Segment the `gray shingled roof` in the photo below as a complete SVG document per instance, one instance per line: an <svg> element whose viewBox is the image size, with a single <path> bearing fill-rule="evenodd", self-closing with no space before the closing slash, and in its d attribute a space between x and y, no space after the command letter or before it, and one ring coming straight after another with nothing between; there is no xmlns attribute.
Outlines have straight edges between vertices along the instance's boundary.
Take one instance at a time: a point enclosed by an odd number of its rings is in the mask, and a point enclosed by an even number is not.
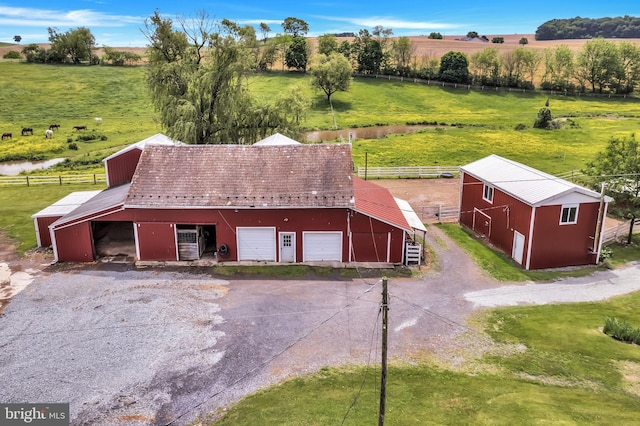
<svg viewBox="0 0 640 426"><path fill-rule="evenodd" d="M125 203L126 207L178 208L183 207L251 207L262 208L295 207L353 207L353 193L351 148L349 144L309 144L274 146L210 145L166 146L149 146L144 150Z"/></svg>
<svg viewBox="0 0 640 426"><path fill-rule="evenodd" d="M103 212L107 210L111 210L123 205L129 188L128 184L106 189L100 192L96 195L53 223L51 226L59 226L71 222L75 220L92 216Z"/></svg>

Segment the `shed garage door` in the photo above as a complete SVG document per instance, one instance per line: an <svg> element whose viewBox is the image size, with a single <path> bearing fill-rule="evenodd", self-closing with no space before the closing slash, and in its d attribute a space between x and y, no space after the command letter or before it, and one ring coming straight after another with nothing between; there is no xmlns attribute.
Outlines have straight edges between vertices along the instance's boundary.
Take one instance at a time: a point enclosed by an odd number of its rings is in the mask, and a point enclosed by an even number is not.
<svg viewBox="0 0 640 426"><path fill-rule="evenodd" d="M237 230L238 256L238 260L251 260L272 261L276 261L276 235L275 228L269 227L239 227Z"/></svg>
<svg viewBox="0 0 640 426"><path fill-rule="evenodd" d="M342 261L342 232L306 232L303 235L303 261Z"/></svg>

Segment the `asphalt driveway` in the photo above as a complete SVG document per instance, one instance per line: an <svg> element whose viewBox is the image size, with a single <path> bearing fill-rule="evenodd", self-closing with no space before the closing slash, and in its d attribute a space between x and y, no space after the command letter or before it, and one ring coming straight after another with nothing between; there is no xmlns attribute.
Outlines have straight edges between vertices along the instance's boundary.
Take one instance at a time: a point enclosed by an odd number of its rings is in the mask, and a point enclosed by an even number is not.
<svg viewBox="0 0 640 426"><path fill-rule="evenodd" d="M216 277L197 269L136 269L129 265L97 265L50 269L39 276L7 305L0 319L0 402L69 402L73 425L156 424L184 424L194 420L196 415L217 410L262 387L327 366L373 362L378 360L381 289L381 279L345 279L338 276L290 280ZM461 360L458 336L470 331L465 323L469 313L497 297L501 288L508 294L544 294L545 283L532 290L524 284L510 286L492 281L481 273L458 247L432 226L429 238L438 255L438 266L421 279L390 279L389 357L399 359L420 359L426 354L453 364ZM601 282L604 287L616 282L616 272L599 274L588 280ZM625 277L640 287L640 270L636 264ZM584 278L562 284L589 285Z"/></svg>

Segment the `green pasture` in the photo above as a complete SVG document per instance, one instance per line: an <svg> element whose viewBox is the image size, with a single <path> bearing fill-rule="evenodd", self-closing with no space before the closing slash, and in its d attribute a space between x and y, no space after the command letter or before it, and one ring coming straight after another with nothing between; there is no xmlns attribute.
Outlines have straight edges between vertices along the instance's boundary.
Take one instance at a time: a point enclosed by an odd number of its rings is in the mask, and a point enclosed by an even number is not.
<svg viewBox="0 0 640 426"><path fill-rule="evenodd" d="M396 425L477 425L552 424L581 425L636 424L640 406L640 397L634 389L640 379L640 352L637 346L616 341L599 330L607 316L618 316L633 324L640 324L640 313L637 309L640 292L605 302L505 308L487 311L473 320L479 329L483 329L493 340L493 349L474 361L469 360L461 371L444 370L427 362L411 366L392 362L387 375L386 423ZM231 408L215 425L246 425L255 424L308 425L325 424L368 425L377 423L380 369L376 366L347 369L325 369L305 377L293 379L250 395ZM471 345L481 334L471 330L464 339Z"/></svg>
<svg viewBox="0 0 640 426"><path fill-rule="evenodd" d="M532 124L547 99L547 95L503 91L458 89L373 78L355 78L349 92L338 92L332 96L333 114L323 92L313 89L308 76L300 73L269 73L251 76L248 80L250 90L261 99L269 102L284 91L295 87L312 98L312 107L303 118L302 126L307 130L334 129L334 121L339 128L397 124L437 123L439 127L410 134L401 134L375 140L356 139L353 154L355 166L364 166L366 154L369 166L441 165L462 165L492 153L514 159L551 173L558 173L581 169L613 136L629 136L640 125L640 100L634 98L580 97L550 96L550 108L554 117L565 120L564 129L549 131L533 129ZM150 101L144 80L145 67L101 67L30 64L0 61L0 104L4 106L0 119L0 132L13 132L14 139L0 143L0 160L65 157L74 160L67 168L100 170L99 160L117 149L162 131ZM87 125L89 131L107 138L88 142L77 141L76 125ZM44 140L44 131L53 123L62 125L52 140ZM34 127L34 136L20 136L21 127ZM70 150L68 141L76 142L78 150ZM102 124L96 124L94 117L102 117ZM525 125L524 130L514 130L517 125Z"/></svg>
<svg viewBox="0 0 640 426"><path fill-rule="evenodd" d="M16 249L20 254L36 246L36 237L32 215L69 194L76 191L100 190L105 188L104 184L66 185L60 186L56 185L20 186L0 186L0 230L16 243Z"/></svg>

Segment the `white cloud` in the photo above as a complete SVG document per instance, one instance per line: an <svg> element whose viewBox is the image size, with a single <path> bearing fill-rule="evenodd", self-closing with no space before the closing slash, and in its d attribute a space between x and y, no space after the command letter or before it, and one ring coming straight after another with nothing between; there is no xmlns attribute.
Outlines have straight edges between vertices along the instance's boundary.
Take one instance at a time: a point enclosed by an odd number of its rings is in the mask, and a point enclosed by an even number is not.
<svg viewBox="0 0 640 426"><path fill-rule="evenodd" d="M98 12L88 9L65 11L49 9L19 8L13 7L0 6L0 25L4 26L41 27L110 27L121 27L130 24L141 24L145 19L141 17L109 14Z"/></svg>

